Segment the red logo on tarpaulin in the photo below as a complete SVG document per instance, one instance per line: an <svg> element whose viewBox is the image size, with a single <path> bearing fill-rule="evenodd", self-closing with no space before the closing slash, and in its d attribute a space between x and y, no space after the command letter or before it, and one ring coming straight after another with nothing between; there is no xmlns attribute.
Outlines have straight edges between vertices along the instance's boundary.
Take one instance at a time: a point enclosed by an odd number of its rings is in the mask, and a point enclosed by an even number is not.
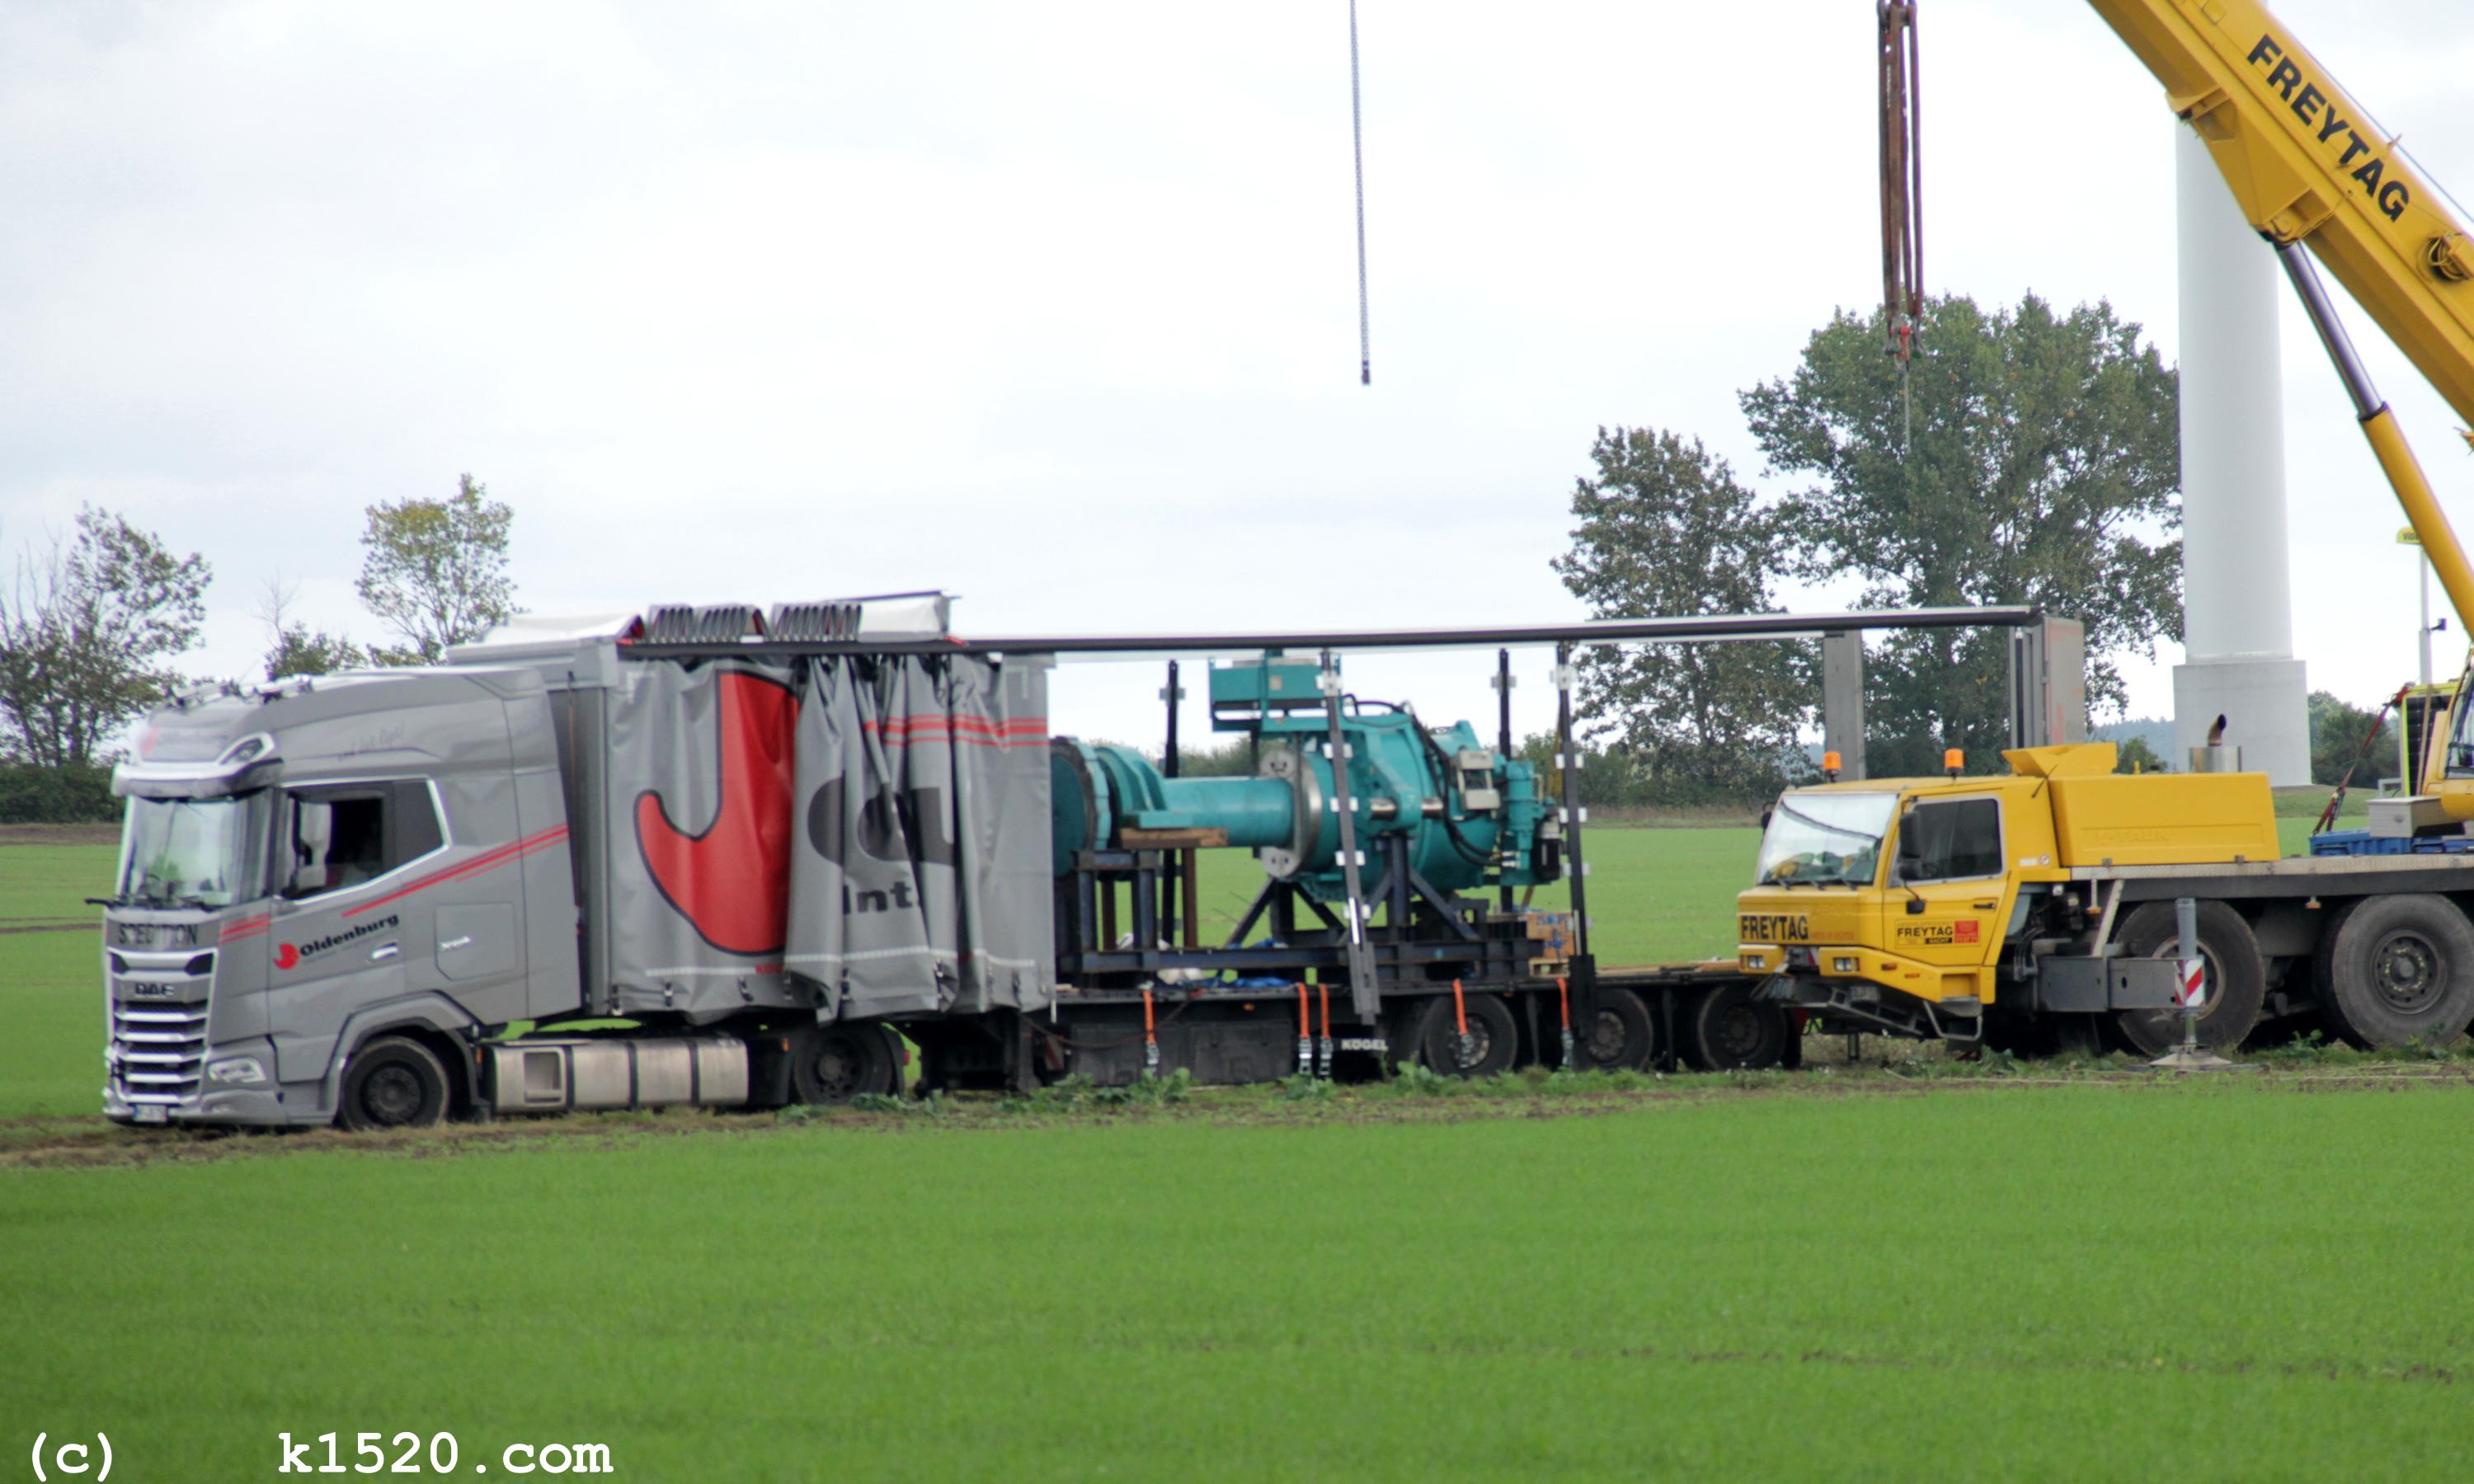
<svg viewBox="0 0 2474 1484"><path fill-rule="evenodd" d="M1957 944L1966 945L1978 944L1980 925L1977 920L1958 920L1954 925L1953 941Z"/></svg>
<svg viewBox="0 0 2474 1484"><path fill-rule="evenodd" d="M646 789L635 802L640 852L658 889L709 944L727 952L763 955L785 945L793 792L793 752L798 702L781 682L744 672L728 672L718 678L717 754L719 805L713 820L700 833L689 834L677 826L657 791Z"/></svg>

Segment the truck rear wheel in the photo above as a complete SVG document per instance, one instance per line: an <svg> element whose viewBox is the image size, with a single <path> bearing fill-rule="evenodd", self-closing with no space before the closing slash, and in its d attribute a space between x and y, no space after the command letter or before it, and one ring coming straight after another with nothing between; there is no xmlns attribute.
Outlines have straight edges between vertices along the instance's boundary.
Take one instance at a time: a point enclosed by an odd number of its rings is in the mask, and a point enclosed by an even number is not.
<svg viewBox="0 0 2474 1484"><path fill-rule="evenodd" d="M1453 998L1448 994L1436 995L1406 1017L1412 1033L1400 1042L1398 1060L1411 1060L1444 1076L1491 1076L1509 1070L1517 1056L1518 1035L1514 1016L1500 996L1489 993L1467 993L1465 998L1468 1036L1467 1047L1462 1045Z"/></svg>
<svg viewBox="0 0 2474 1484"><path fill-rule="evenodd" d="M896 1085L897 1068L890 1041L881 1026L871 1022L822 1025L796 1037L792 1050L792 1089L796 1102L812 1105L840 1105L863 1094L891 1094Z"/></svg>
<svg viewBox="0 0 2474 1484"><path fill-rule="evenodd" d="M1706 993L1687 1009L1684 1051L1693 1067L1703 1070L1767 1069L1781 1065L1791 1031L1787 1012L1782 1007L1756 999L1754 984L1726 984Z"/></svg>
<svg viewBox="0 0 2474 1484"><path fill-rule="evenodd" d="M357 1131L435 1126L445 1119L449 1099L448 1074L444 1064L427 1046L405 1037L380 1036L367 1042L352 1054L343 1079L337 1120L346 1128Z"/></svg>
<svg viewBox="0 0 2474 1484"><path fill-rule="evenodd" d="M2253 932L2238 911L2220 900L2202 900L2197 903L2196 925L2200 954L2205 965L2206 997L2198 1018L2197 1039L2202 1047L2219 1052L2236 1049L2257 1024L2267 990L2265 967ZM2178 924L2173 902L2158 900L2138 906L2125 921L2117 938L2129 956L2177 957ZM2150 1058L2181 1044L2182 1014L2174 1009L2121 1011L2116 1023L2134 1050Z"/></svg>
<svg viewBox="0 0 2474 1484"><path fill-rule="evenodd" d="M1646 1003L1637 992L1621 987L1602 987L1595 992L1595 1004L1586 1020L1575 1022L1577 1059L1583 1068L1603 1071L1638 1070L1649 1066L1657 1052L1655 1021Z"/></svg>
<svg viewBox="0 0 2474 1484"><path fill-rule="evenodd" d="M2396 1046L2415 1038L2436 1045L2454 1041L2474 1019L2474 924L2447 898L2427 893L2366 898L2349 909L2332 926L2316 962L2316 987L2331 1028L2347 1041L2365 1047Z"/></svg>

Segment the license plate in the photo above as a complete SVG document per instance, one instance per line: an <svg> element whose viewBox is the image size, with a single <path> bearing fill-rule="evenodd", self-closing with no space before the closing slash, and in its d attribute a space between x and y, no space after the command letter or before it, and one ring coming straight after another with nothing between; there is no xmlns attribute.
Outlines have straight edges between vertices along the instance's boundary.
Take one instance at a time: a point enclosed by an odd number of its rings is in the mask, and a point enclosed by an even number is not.
<svg viewBox="0 0 2474 1484"><path fill-rule="evenodd" d="M168 1110L160 1106L149 1105L141 1105L134 1109L134 1121L140 1124L166 1124L168 1120Z"/></svg>

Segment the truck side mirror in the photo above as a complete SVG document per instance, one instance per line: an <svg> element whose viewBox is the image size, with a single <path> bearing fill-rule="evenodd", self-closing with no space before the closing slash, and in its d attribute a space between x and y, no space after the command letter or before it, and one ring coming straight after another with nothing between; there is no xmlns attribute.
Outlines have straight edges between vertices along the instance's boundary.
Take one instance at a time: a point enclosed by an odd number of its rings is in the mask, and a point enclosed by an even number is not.
<svg viewBox="0 0 2474 1484"><path fill-rule="evenodd" d="M328 885L329 870L327 854L332 833L332 806L327 802L301 801L295 803L295 863L290 885L294 895L323 890Z"/></svg>

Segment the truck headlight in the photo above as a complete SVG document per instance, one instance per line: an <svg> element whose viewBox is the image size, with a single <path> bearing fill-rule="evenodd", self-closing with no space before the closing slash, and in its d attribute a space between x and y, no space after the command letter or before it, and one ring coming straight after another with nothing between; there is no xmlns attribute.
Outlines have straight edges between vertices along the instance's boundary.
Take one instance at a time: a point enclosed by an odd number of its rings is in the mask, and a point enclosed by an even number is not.
<svg viewBox="0 0 2474 1484"><path fill-rule="evenodd" d="M257 1085L267 1080L261 1062L254 1057L236 1057L209 1064L206 1072L209 1081L229 1085Z"/></svg>
<svg viewBox="0 0 2474 1484"><path fill-rule="evenodd" d="M1834 956L1831 961L1832 972L1843 974L1855 974L1858 969L1858 962L1856 958L1848 956Z"/></svg>

